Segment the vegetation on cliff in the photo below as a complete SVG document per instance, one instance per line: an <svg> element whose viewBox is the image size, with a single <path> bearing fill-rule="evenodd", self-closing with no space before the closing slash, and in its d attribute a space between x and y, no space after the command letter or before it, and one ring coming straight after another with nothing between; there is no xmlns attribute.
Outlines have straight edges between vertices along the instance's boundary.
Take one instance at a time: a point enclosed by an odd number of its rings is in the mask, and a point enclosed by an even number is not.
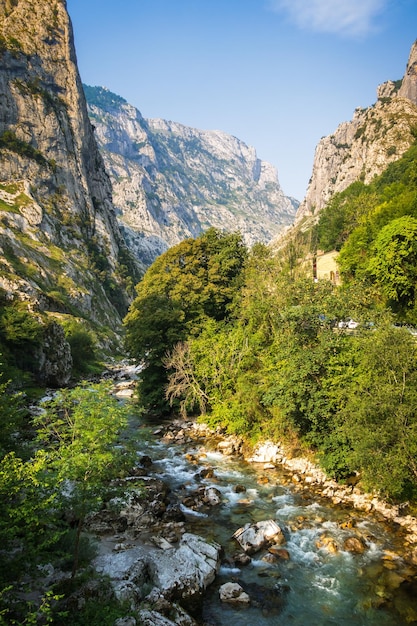
<svg viewBox="0 0 417 626"><path fill-rule="evenodd" d="M382 303L396 313L400 321L417 324L417 317L415 296L417 257L417 177L416 173L417 155L417 144L415 144L396 162L390 165L385 172L368 185L359 182L355 183L343 192L336 195L320 215L317 230L318 247L326 251L334 249L340 250L338 261L344 282L363 283L376 286Z"/></svg>

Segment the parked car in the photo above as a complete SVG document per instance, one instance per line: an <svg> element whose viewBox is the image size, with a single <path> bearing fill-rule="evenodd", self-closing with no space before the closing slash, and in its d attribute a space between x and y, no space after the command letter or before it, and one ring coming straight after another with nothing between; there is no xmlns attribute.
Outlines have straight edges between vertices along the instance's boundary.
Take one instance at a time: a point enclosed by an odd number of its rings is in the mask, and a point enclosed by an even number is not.
<svg viewBox="0 0 417 626"><path fill-rule="evenodd" d="M349 319L349 320L347 324L347 328L352 329L356 329L358 326L360 324L352 319Z"/></svg>
<svg viewBox="0 0 417 626"><path fill-rule="evenodd" d="M338 324L338 328L341 329L355 329L358 327L359 323L350 318L347 320L341 320Z"/></svg>

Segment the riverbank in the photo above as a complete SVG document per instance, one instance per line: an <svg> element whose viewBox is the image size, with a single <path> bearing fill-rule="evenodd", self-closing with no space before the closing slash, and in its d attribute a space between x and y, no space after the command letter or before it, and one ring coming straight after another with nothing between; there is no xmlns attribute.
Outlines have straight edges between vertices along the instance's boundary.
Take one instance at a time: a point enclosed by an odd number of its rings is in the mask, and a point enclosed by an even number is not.
<svg viewBox="0 0 417 626"><path fill-rule="evenodd" d="M338 605L360 606L357 623L396 626L417 623L417 607L412 599L416 585L415 519L361 491L358 485L342 486L328 479L312 461L295 454L280 443L265 442L252 449L242 438L226 436L192 420L173 419L159 426L141 421L133 427L152 433L152 441L142 444L135 473L127 478L133 494L118 512L110 507L90 519L90 531L100 538L100 553L95 563L97 572L108 576L119 599L129 601L147 626L179 624L241 625L274 624L277 611L284 616L282 624L304 624L307 611L310 624L331 624L337 615L339 624L351 624L349 615L339 615ZM257 532L258 522L269 524L275 520L283 532L284 545L265 546L253 555L240 553L235 538L244 531ZM134 385L122 376L114 392L123 400L132 396ZM324 607L334 616L328 620L320 615ZM281 599L278 607L264 598L277 598ZM204 617L191 618L200 614L202 602ZM226 590L234 597L227 599Z"/></svg>
<svg viewBox="0 0 417 626"><path fill-rule="evenodd" d="M406 550L408 546L410 561L417 566L417 518L406 513L407 505L392 505L380 499L374 494L370 494L363 491L358 483L342 485L334 480L328 478L321 468L310 460L302 456L294 456L294 451L280 442L265 441L253 447L246 441L239 437L226 435L220 431L214 431L205 424L186 419L178 419L165 426L164 439L180 442L188 437L192 440L204 438L224 454L242 458L248 463L252 464L265 472L266 477L279 467L290 473L290 478L295 490L300 492L307 490L316 497L324 498L335 505L347 505L362 512L371 513L380 519L397 526L397 531L401 529Z"/></svg>

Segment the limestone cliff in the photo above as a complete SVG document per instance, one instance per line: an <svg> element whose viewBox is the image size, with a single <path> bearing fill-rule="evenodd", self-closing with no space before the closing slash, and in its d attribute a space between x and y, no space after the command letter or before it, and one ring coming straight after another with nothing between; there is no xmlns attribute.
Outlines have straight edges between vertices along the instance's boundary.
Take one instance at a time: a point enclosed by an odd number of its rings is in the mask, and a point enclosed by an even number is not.
<svg viewBox="0 0 417 626"><path fill-rule="evenodd" d="M249 246L257 241L268 242L285 226L293 222L298 203L284 195L279 183L276 169L270 164L258 159L255 150L236 138L220 131L204 131L159 119L145 119L136 108L130 105L122 98L103 88L85 86L90 116L105 163L113 185L114 203L118 210L120 223L131 248L144 263L149 265L157 255L185 238L198 236L201 232L211 226L228 231L240 231Z"/></svg>
<svg viewBox="0 0 417 626"><path fill-rule="evenodd" d="M73 313L114 328L119 324L127 303L123 285L121 261L135 271L119 230L112 201L111 188L88 116L84 94L78 72L71 25L64 0L0 0L0 285L11 297L29 300L35 309L58 313Z"/></svg>
<svg viewBox="0 0 417 626"><path fill-rule="evenodd" d="M369 183L375 175L382 173L390 163L400 158L416 139L417 119L417 41L412 47L405 75L402 81L389 81L379 86L377 92L378 100L373 106L355 111L352 121L342 123L332 135L322 139L316 149L312 175L305 198L298 209L296 223L308 216L317 215L335 193L343 191L352 183L359 180Z"/></svg>

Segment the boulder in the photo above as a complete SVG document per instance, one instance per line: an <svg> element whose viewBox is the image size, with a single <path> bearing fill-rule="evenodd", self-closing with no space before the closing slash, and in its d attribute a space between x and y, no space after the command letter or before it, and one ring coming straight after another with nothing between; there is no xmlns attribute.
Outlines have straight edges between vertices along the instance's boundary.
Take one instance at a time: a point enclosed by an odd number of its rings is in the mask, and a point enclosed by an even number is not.
<svg viewBox="0 0 417 626"><path fill-rule="evenodd" d="M225 455L230 456L237 454L239 454L243 445L243 441L241 438L232 436L220 442L217 445L217 449Z"/></svg>
<svg viewBox="0 0 417 626"><path fill-rule="evenodd" d="M236 553L233 557L233 562L235 566L243 566L248 565L251 561L251 557L247 554L243 552L242 553L238 552L240 553Z"/></svg>
<svg viewBox="0 0 417 626"><path fill-rule="evenodd" d="M176 626L176 623L167 618L160 613L156 611L146 610L140 610L139 613L140 623L144 626Z"/></svg>
<svg viewBox="0 0 417 626"><path fill-rule="evenodd" d="M271 546L268 550L268 553L273 556L277 559L285 560L289 560L290 556L289 551L285 549L280 547L281 546L273 545L275 546Z"/></svg>
<svg viewBox="0 0 417 626"><path fill-rule="evenodd" d="M152 578L155 585L163 590L165 596L176 599L182 604L181 600L200 593L213 582L220 565L221 546L216 543L208 543L199 536L189 533L184 533L176 550L171 551L167 550L158 554L157 558L153 559L151 564Z"/></svg>
<svg viewBox="0 0 417 626"><path fill-rule="evenodd" d="M156 610L150 610L146 609L139 611L140 622L142 626L196 626L195 620L175 605L170 605L169 618L162 613Z"/></svg>
<svg viewBox="0 0 417 626"><path fill-rule="evenodd" d="M327 550L327 552L334 554L338 552L338 546L336 541L331 537L326 535L322 535L316 542L316 546L319 550L323 548Z"/></svg>
<svg viewBox="0 0 417 626"><path fill-rule="evenodd" d="M357 537L352 536L348 538L344 541L343 548L346 551L358 554L362 554L365 550L365 546L363 540Z"/></svg>
<svg viewBox="0 0 417 626"><path fill-rule="evenodd" d="M181 539L178 548L174 547L163 550L150 546L139 546L120 552L100 556L93 562L97 572L110 578L116 597L120 600L129 602L133 607L137 607L143 599L143 590L150 586L158 588L162 596L170 602L176 602L187 611L192 613L200 610L203 590L213 582L220 565L221 546L215 543L208 543L199 536L186 532Z"/></svg>
<svg viewBox="0 0 417 626"><path fill-rule="evenodd" d="M280 462L282 458L282 454L281 449L279 444L276 444L270 441L266 441L256 447L252 456L247 460L253 463L272 464L272 467L275 467L275 463Z"/></svg>
<svg viewBox="0 0 417 626"><path fill-rule="evenodd" d="M63 327L59 324L55 322L50 322L44 327L42 343L35 356L35 361L37 365L36 377L43 385L54 387L61 387L67 385L71 379L73 361L70 346L66 339Z"/></svg>
<svg viewBox="0 0 417 626"><path fill-rule="evenodd" d="M210 505L211 506L215 506L221 504L222 501L221 492L217 489L213 487L207 487L204 493L203 502Z"/></svg>
<svg viewBox="0 0 417 626"><path fill-rule="evenodd" d="M220 601L233 604L237 604L246 605L250 604L250 598L249 596L238 583L229 582L222 585L219 590Z"/></svg>
<svg viewBox="0 0 417 626"><path fill-rule="evenodd" d="M271 544L281 544L285 542L285 538L281 529L274 520L266 520L251 524L249 523L235 532L233 536L247 554L252 554Z"/></svg>

